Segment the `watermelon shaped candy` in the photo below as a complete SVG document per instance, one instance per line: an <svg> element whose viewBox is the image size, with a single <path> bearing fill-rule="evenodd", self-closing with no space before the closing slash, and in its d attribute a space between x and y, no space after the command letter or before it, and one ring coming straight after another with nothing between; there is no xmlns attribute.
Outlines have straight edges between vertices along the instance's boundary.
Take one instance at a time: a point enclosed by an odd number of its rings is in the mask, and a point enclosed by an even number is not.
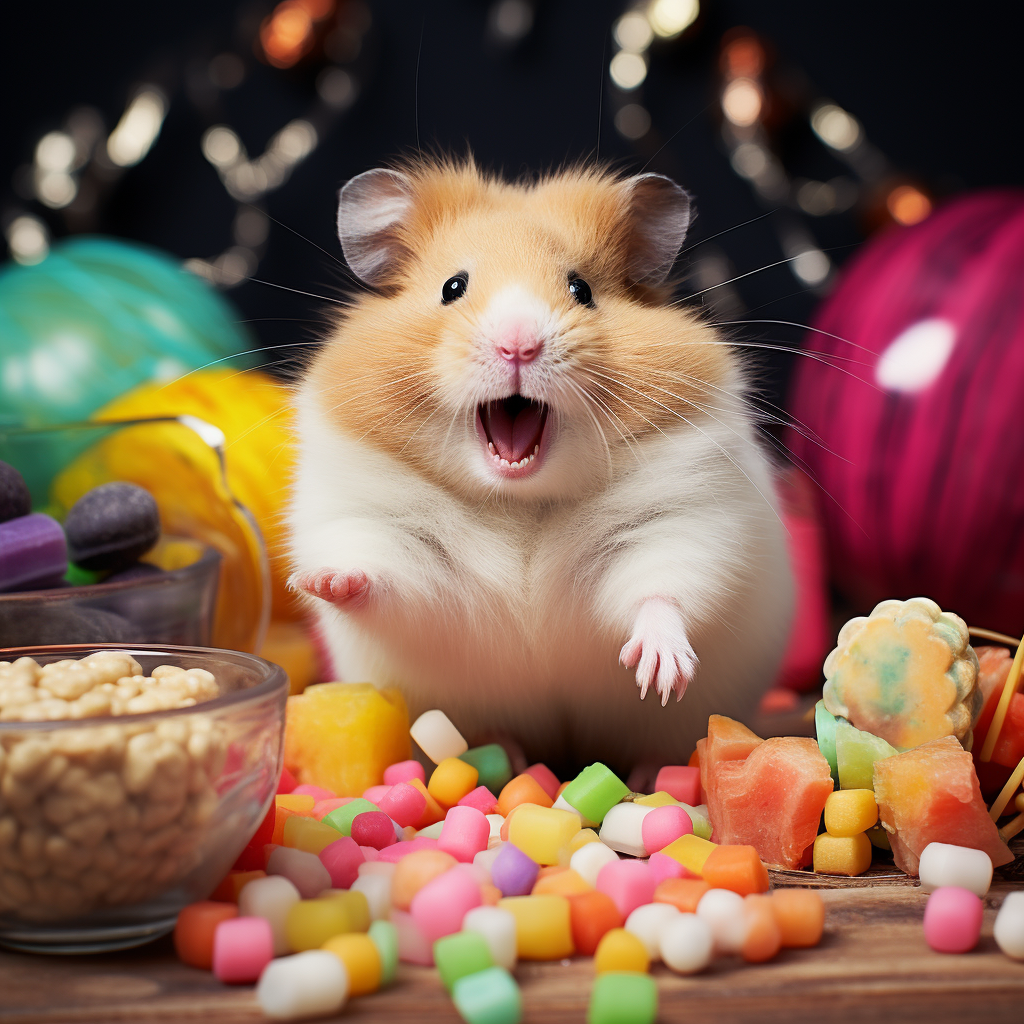
<svg viewBox="0 0 1024 1024"><path fill-rule="evenodd" d="M988 854L995 868L1013 861L1013 855L1001 839L984 803L971 757L954 737L946 736L877 762L874 769L874 786L881 822L888 833L896 866L910 875L918 875L919 855L930 842L938 842L978 849Z"/></svg>
<svg viewBox="0 0 1024 1024"><path fill-rule="evenodd" d="M764 741L741 723L725 716L711 715L708 722L708 734L706 738L698 741L696 745L696 753L701 773L701 786L706 796L713 825L714 817L711 809L712 799L709 789L709 780L714 773L714 767L721 762L730 761L743 761L753 749Z"/></svg>
<svg viewBox="0 0 1024 1024"><path fill-rule="evenodd" d="M812 848L826 800L834 788L828 762L813 739L801 737L775 737L758 743L744 760L725 760L709 765L709 814L714 829L713 840L719 843L753 846L762 860L769 864L790 868L802 867L810 862Z"/></svg>

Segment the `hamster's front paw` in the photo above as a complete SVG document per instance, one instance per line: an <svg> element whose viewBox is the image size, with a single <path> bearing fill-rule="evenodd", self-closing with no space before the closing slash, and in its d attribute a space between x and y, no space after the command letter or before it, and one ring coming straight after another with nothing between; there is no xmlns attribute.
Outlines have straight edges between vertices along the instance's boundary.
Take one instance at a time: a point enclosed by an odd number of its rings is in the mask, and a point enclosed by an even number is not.
<svg viewBox="0 0 1024 1024"><path fill-rule="evenodd" d="M312 572L294 574L289 581L290 588L327 601L340 608L354 609L362 606L367 600L372 588L371 582L364 572L357 570L345 572L333 569L325 568Z"/></svg>
<svg viewBox="0 0 1024 1024"><path fill-rule="evenodd" d="M698 660L688 640L680 613L672 602L663 598L652 598L643 602L635 620L632 635L620 652L620 663L628 668L636 668L636 678L643 700L652 682L664 707L673 689L677 695L677 701L681 699L698 666Z"/></svg>

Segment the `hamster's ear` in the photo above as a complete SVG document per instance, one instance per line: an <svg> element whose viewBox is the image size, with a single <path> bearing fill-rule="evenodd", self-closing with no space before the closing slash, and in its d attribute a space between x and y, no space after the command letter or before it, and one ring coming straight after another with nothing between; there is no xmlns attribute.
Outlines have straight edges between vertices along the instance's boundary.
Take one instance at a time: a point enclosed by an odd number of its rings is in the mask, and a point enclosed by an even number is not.
<svg viewBox="0 0 1024 1024"><path fill-rule="evenodd" d="M631 282L657 286L665 281L680 249L691 219L690 197L681 187L669 178L660 174L646 173L627 179L624 183L628 195L627 273Z"/></svg>
<svg viewBox="0 0 1024 1024"><path fill-rule="evenodd" d="M388 169L378 168L363 173L351 179L339 192L338 232L345 258L352 272L365 283L377 287L387 284L407 252L402 239L401 227L411 213L414 203L412 182L404 173Z"/></svg>

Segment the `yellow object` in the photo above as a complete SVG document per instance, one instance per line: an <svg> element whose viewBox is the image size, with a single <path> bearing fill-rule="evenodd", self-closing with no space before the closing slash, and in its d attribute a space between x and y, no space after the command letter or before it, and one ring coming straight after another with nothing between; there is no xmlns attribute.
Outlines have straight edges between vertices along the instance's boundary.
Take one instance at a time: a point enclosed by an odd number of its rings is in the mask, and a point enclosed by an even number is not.
<svg viewBox="0 0 1024 1024"><path fill-rule="evenodd" d="M349 979L349 996L356 996L372 993L380 988L382 968L381 958L377 945L367 934L342 934L334 937L324 943L322 948L338 957L345 966Z"/></svg>
<svg viewBox="0 0 1024 1024"><path fill-rule="evenodd" d="M285 734L284 763L302 784L320 785L340 796L360 797L366 789L382 782L384 769L390 764L409 759L411 755L408 714L404 700L397 690L379 691L370 684L332 682L310 686L303 693L288 697Z"/></svg>
<svg viewBox="0 0 1024 1024"><path fill-rule="evenodd" d="M1014 798L1015 793L1024 780L1024 758L1022 758L991 806L989 810L990 817L994 822L998 821L1010 800Z"/></svg>
<svg viewBox="0 0 1024 1024"><path fill-rule="evenodd" d="M477 786L479 775L478 769L456 757L449 757L443 759L435 768L431 776L427 787L428 791L442 807L453 807Z"/></svg>
<svg viewBox="0 0 1024 1024"><path fill-rule="evenodd" d="M317 899L330 899L339 903L344 907L348 916L349 926L345 932L368 932L372 919L368 901L364 893L357 890L329 889L319 895Z"/></svg>
<svg viewBox="0 0 1024 1024"><path fill-rule="evenodd" d="M306 794L275 794L275 806L300 813L311 812L316 801L312 795Z"/></svg>
<svg viewBox="0 0 1024 1024"><path fill-rule="evenodd" d="M973 700L977 684L978 662L964 621L925 597L906 601L888 600L876 605L869 616L850 619L839 633L837 644L824 663L823 705L832 715L845 717L853 726L882 738L902 752L934 739L953 734L968 749L972 723Z"/></svg>
<svg viewBox="0 0 1024 1024"><path fill-rule="evenodd" d="M597 832L590 828L583 828L574 835L565 848L560 852L559 863L562 866L568 866L570 860L573 854L583 846L593 842L599 842L599 837Z"/></svg>
<svg viewBox="0 0 1024 1024"><path fill-rule="evenodd" d="M614 928L605 933L598 944L593 960L596 973L629 971L645 973L649 971L650 958L644 943L634 934L622 928Z"/></svg>
<svg viewBox="0 0 1024 1024"><path fill-rule="evenodd" d="M594 887L580 876L575 870L567 869L553 874L544 876L539 878L531 891L532 895L554 894L567 897L593 891Z"/></svg>
<svg viewBox="0 0 1024 1024"><path fill-rule="evenodd" d="M341 833L330 826L312 818L296 816L290 817L285 821L283 831L283 845L318 855L325 847L341 838Z"/></svg>
<svg viewBox="0 0 1024 1024"><path fill-rule="evenodd" d="M824 824L829 835L840 838L853 836L872 828L878 822L878 810L873 790L867 789L847 789L833 792L826 800L824 811Z"/></svg>
<svg viewBox="0 0 1024 1024"><path fill-rule="evenodd" d="M891 852L891 845L888 834L882 826L878 825L870 829L866 833L872 845L879 849Z"/></svg>
<svg viewBox="0 0 1024 1024"><path fill-rule="evenodd" d="M572 956L575 950L570 923L570 906L567 898L559 895L505 897L498 901L498 906L512 913L515 919L518 958L528 960L554 960Z"/></svg>
<svg viewBox="0 0 1024 1024"><path fill-rule="evenodd" d="M580 816L575 812L551 807L547 808L532 804L524 804L519 806L508 824L508 840L529 857L542 866L558 865L560 853L566 849L571 841L581 830Z"/></svg>
<svg viewBox="0 0 1024 1024"><path fill-rule="evenodd" d="M663 791L659 791L652 794L636 798L633 802L642 806L657 807L672 805L676 805L680 802L674 799L671 795Z"/></svg>
<svg viewBox="0 0 1024 1024"><path fill-rule="evenodd" d="M813 871L820 873L833 875L852 876L860 875L870 868L872 859L872 845L867 835L862 833L842 838L823 833L816 837L813 848Z"/></svg>
<svg viewBox="0 0 1024 1024"><path fill-rule="evenodd" d="M285 923L285 933L288 944L294 953L319 948L332 937L353 930L350 909L342 900L319 899L301 900L293 904L288 910Z"/></svg>
<svg viewBox="0 0 1024 1024"><path fill-rule="evenodd" d="M265 659L281 666L288 675L291 695L301 693L307 686L317 682L320 677L320 660L307 627L303 623L278 620L270 623L259 655Z"/></svg>
<svg viewBox="0 0 1024 1024"><path fill-rule="evenodd" d="M704 864L710 854L717 844L701 838L692 834L687 834L674 841L661 851L674 859L696 875L702 875Z"/></svg>

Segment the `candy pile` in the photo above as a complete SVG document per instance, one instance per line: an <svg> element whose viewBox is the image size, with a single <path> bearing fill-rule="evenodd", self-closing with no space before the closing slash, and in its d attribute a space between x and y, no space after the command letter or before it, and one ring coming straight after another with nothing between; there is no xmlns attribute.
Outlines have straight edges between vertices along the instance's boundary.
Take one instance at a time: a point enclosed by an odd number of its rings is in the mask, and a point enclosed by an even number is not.
<svg viewBox="0 0 1024 1024"><path fill-rule="evenodd" d="M180 958L229 982L258 982L257 995L266 1014L283 1019L337 1012L348 996L370 993L393 979L397 962L436 966L457 1010L469 1024L519 1021L522 1003L511 971L519 960L558 960L578 954L592 956L598 979L591 996L590 1022L650 1023L657 1013L657 989L648 967L660 961L679 974L701 971L717 956L740 956L749 962L766 962L782 948L814 946L822 934L825 907L815 891L796 889L772 892L766 867L752 845L714 844L706 808L700 804L700 766L665 766L651 795L633 795L608 768L597 762L564 785L541 763L514 778L504 748L494 745L472 749L442 712L431 710L415 721L410 733L434 765L429 780L420 762L409 759L388 765L361 797L341 797L312 783L300 784L285 769L274 806L211 900L184 909L174 935Z"/></svg>
<svg viewBox="0 0 1024 1024"><path fill-rule="evenodd" d="M146 490L127 483L109 483L92 489L70 508L63 526L48 515L31 512L31 498L26 484L15 468L0 460L0 592L46 589L68 582L91 583L103 579L132 578L124 574L148 571L137 560L155 546L160 534L160 520L156 502Z"/></svg>

